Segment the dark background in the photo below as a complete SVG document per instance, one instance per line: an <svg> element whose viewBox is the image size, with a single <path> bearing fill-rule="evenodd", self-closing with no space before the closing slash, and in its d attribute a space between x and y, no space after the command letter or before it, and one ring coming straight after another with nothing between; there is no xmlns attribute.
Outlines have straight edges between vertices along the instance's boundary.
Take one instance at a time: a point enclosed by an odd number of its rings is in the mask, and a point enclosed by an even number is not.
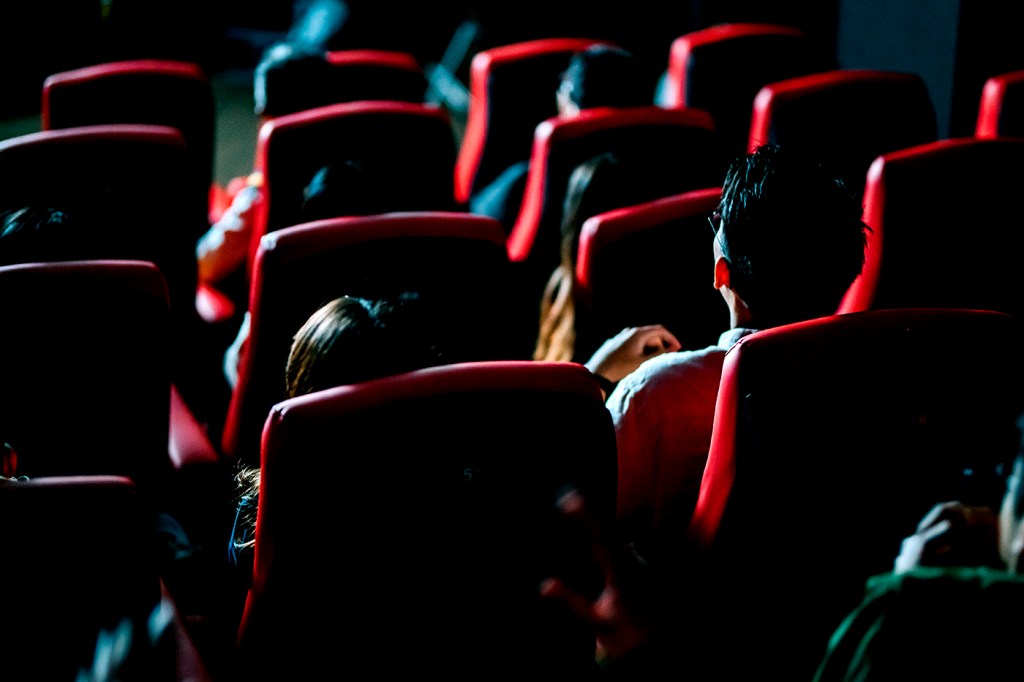
<svg viewBox="0 0 1024 682"><path fill-rule="evenodd" d="M458 62L455 74L465 81L471 52L513 42L551 36L590 37L612 40L641 56L660 72L665 69L672 40L687 32L725 21L782 23L797 26L834 52L842 68L878 68L915 72L924 77L936 107L941 137L972 134L982 84L989 75L1024 67L1024 54L1011 4L994 0L784 0L769 2L762 0L632 0L620 3L597 3L590 0L520 0L514 3L489 0L348 0L349 19L332 41L331 49L365 47L411 51L426 65L440 61L460 24L473 21L477 32L466 57ZM232 96L241 97L241 112L251 91L251 72L263 48L283 37L294 17L292 0L254 3L246 0L35 0L29 3L5 3L0 14L8 39L0 42L0 134L3 138L37 129L41 84L49 73L111 60L149 57L182 59L199 62L216 80L226 112ZM251 122L240 120L229 126L242 139L249 139ZM228 146L233 142L222 135L218 143ZM226 167L220 177L235 171Z"/></svg>

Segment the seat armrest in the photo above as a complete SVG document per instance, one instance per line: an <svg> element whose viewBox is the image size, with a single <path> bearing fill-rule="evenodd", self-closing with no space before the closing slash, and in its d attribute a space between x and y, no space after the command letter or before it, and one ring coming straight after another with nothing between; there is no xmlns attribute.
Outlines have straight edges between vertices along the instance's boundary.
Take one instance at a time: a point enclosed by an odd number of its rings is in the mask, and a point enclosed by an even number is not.
<svg viewBox="0 0 1024 682"><path fill-rule="evenodd" d="M179 471L185 468L200 465L220 464L222 458L212 443L202 425L196 418L176 387L172 385L169 439L169 455L175 470Z"/></svg>
<svg viewBox="0 0 1024 682"><path fill-rule="evenodd" d="M198 313L203 320L211 324L220 322L231 318L235 313L235 304L222 292L211 285L201 282L196 289L195 305Z"/></svg>

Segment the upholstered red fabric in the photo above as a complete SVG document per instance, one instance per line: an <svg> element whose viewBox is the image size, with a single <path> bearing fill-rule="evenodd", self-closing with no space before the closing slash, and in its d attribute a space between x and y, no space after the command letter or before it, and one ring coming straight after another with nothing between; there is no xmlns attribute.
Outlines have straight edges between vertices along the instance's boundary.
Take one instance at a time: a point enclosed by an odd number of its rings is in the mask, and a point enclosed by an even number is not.
<svg viewBox="0 0 1024 682"><path fill-rule="evenodd" d="M1024 69L991 76L984 84L979 103L979 108L975 136L981 138L988 138L1002 136L1024 137L1024 82Z"/></svg>
<svg viewBox="0 0 1024 682"><path fill-rule="evenodd" d="M938 137L935 109L923 78L916 74L874 70L839 69L770 83L761 88L754 100L747 150L752 151L759 145L770 143L802 147L811 151L858 195L863 193L868 169L875 158L884 153L935 141Z"/></svg>
<svg viewBox="0 0 1024 682"><path fill-rule="evenodd" d="M942 140L882 155L873 164L868 173L864 199L864 220L874 231L868 237L865 268L844 303L844 310L905 307L953 307L997 310L1016 315L1024 313L1024 290L1018 271L1017 255L1024 246L1024 233L1021 229L1017 193L1024 179L1024 169L1017 161L1024 150L1024 138L979 139L971 137Z"/></svg>
<svg viewBox="0 0 1024 682"><path fill-rule="evenodd" d="M240 663L247 671L300 674L339 660L358 669L364 662L377 670L418 674L425 664L439 666L456 678L546 672L584 677L594 662L593 632L560 605L541 599L536 586L554 571L589 594L602 580L593 574L587 530L566 524L555 502L570 487L582 492L598 533L607 531L615 512L615 436L594 376L578 364L523 361L453 364L327 390L281 402L270 412L263 432L262 469L253 581L239 633Z"/></svg>
<svg viewBox="0 0 1024 682"><path fill-rule="evenodd" d="M793 672L813 672L839 620L860 602L867 576L890 570L903 538L913 533L921 516L936 503L953 499L998 506L1003 486L996 467L1017 454L1018 437L1015 423L1023 404L1024 355L998 352L995 347L1017 348L1021 340L1020 322L1002 313L975 310L906 308L839 315L757 332L739 341L725 357L709 457L691 527L695 564L703 569L695 615L709 633L709 652L742 649L750 654L725 676L743 670L748 661L763 666L762 654L776 656L779 666ZM788 626L778 629L776 620L785 611Z"/></svg>

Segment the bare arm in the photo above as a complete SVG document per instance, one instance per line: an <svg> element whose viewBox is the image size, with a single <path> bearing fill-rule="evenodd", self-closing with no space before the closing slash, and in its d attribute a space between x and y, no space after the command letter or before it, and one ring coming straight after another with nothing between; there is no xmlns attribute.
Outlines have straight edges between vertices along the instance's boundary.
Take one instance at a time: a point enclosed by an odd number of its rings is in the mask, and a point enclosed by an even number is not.
<svg viewBox="0 0 1024 682"><path fill-rule="evenodd" d="M649 325L645 326L624 328L621 332L605 341L585 364L591 372L604 377L614 384L635 370L646 360L664 353L678 351L682 347L674 335L661 325Z"/></svg>

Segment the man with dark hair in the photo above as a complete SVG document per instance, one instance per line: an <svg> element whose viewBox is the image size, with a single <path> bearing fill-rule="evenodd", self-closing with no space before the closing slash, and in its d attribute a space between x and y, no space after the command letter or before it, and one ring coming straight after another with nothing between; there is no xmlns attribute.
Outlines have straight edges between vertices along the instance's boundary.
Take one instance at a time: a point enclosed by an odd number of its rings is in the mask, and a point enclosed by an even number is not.
<svg viewBox="0 0 1024 682"><path fill-rule="evenodd" d="M633 541L637 551L651 559L682 536L694 508L709 449L719 383L725 354L740 338L758 330L836 313L846 291L862 269L866 230L857 198L821 166L789 149L765 146L733 162L725 177L720 206L709 219L714 233L714 287L720 291L730 311L730 329L722 334L717 344L700 350L679 350L678 340L660 325L627 329L605 343L586 364L605 384L617 435L619 458L618 522L624 540Z"/></svg>

